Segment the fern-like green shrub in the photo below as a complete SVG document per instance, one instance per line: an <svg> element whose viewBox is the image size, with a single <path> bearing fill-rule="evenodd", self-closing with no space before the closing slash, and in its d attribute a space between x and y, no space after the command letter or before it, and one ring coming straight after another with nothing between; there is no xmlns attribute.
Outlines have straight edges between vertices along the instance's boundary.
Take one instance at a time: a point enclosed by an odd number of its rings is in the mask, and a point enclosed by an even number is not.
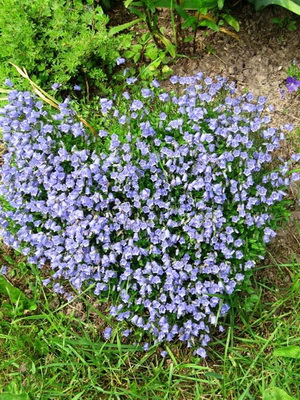
<svg viewBox="0 0 300 400"><path fill-rule="evenodd" d="M120 50L130 44L130 35L122 35L109 37L107 27L108 19L100 6L94 6L93 0L24 0L20 1L14 0L0 0L0 81L2 82L16 73L8 62L13 62L21 67L25 67L33 79L44 87L48 88L48 82L57 82L68 86L82 82L91 86L95 85L101 87L108 78Z"/></svg>

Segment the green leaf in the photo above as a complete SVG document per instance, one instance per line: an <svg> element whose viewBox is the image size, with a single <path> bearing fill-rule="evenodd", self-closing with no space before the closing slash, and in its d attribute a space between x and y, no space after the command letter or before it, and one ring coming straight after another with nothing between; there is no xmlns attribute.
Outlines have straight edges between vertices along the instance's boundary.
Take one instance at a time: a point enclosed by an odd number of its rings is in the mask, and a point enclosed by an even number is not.
<svg viewBox="0 0 300 400"><path fill-rule="evenodd" d="M127 9L130 5L139 6L139 7L143 6L143 2L141 1L127 0L124 3L124 5Z"/></svg>
<svg viewBox="0 0 300 400"><path fill-rule="evenodd" d="M127 29L128 29L131 27L144 20L144 18L140 18L136 19L127 23L113 27L109 30L108 35L110 37L114 36L115 34Z"/></svg>
<svg viewBox="0 0 300 400"><path fill-rule="evenodd" d="M194 38L193 36L187 36L189 37L185 37L184 40L185 43L191 42Z"/></svg>
<svg viewBox="0 0 300 400"><path fill-rule="evenodd" d="M146 56L153 61L158 57L158 48L157 50L156 46L150 46L146 48L145 54Z"/></svg>
<svg viewBox="0 0 300 400"><path fill-rule="evenodd" d="M300 346L286 346L288 347L284 347L276 349L275 348L274 355L274 356L287 357L289 358L300 359Z"/></svg>
<svg viewBox="0 0 300 400"><path fill-rule="evenodd" d="M81 397L85 392L85 390L79 393L70 400L79 400Z"/></svg>
<svg viewBox="0 0 300 400"><path fill-rule="evenodd" d="M211 377L216 379L223 380L223 375L216 373L208 371L208 372L205 373L206 378L207 377Z"/></svg>
<svg viewBox="0 0 300 400"><path fill-rule="evenodd" d="M256 10L259 10L269 5L278 5L283 7L289 10L290 11L300 15L300 0L255 0L253 1Z"/></svg>
<svg viewBox="0 0 300 400"><path fill-rule="evenodd" d="M212 21L208 20L204 20L199 23L199 26L205 26L217 32L219 32L220 29L218 25Z"/></svg>
<svg viewBox="0 0 300 400"><path fill-rule="evenodd" d="M136 53L133 51L129 50L124 52L124 56L127 58L132 58Z"/></svg>
<svg viewBox="0 0 300 400"><path fill-rule="evenodd" d="M141 52L143 48L144 47L140 44L135 44L131 46L132 51L136 53L139 52L137 53L141 53Z"/></svg>
<svg viewBox="0 0 300 400"><path fill-rule="evenodd" d="M182 25L182 28L185 29L189 27L192 27L194 30L194 27L198 25L199 20L195 17L193 16L189 16L184 22Z"/></svg>
<svg viewBox="0 0 300 400"><path fill-rule="evenodd" d="M222 18L237 32L239 32L240 28L239 22L232 16L228 14L222 14Z"/></svg>
<svg viewBox="0 0 300 400"><path fill-rule="evenodd" d="M140 58L141 54L142 53L136 53L133 58L133 60L136 64Z"/></svg>
<svg viewBox="0 0 300 400"><path fill-rule="evenodd" d="M170 55L174 58L176 57L176 48L172 43L171 41L161 34L157 34L158 38L162 41Z"/></svg>
<svg viewBox="0 0 300 400"><path fill-rule="evenodd" d="M263 394L263 400L298 400L295 398L290 396L283 390L277 387L273 387L265 390Z"/></svg>
<svg viewBox="0 0 300 400"><path fill-rule="evenodd" d="M30 398L28 394L26 393L20 394L6 393L2 393L4 394L0 394L0 400L30 400Z"/></svg>
<svg viewBox="0 0 300 400"><path fill-rule="evenodd" d="M32 300L28 299L22 291L15 287L2 276L0 276L0 294L7 295L8 295L10 300L13 305L18 305L18 307L19 311L30 310L35 310L37 307L36 303Z"/></svg>

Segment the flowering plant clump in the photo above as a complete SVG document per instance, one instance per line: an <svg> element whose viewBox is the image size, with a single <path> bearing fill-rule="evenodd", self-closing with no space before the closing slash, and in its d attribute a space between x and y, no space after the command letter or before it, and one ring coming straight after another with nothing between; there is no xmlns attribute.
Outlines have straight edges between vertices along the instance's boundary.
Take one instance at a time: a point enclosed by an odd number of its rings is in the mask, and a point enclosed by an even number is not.
<svg viewBox="0 0 300 400"><path fill-rule="evenodd" d="M297 180L298 174L288 175L288 163L271 155L279 148L285 134L270 126L270 118L266 113L266 97L256 98L250 93L238 97L233 86L220 77L214 80L199 73L192 77L171 77L172 91L162 90L156 80L139 91L134 89L135 77L127 78L128 90L114 99L100 99L101 116L99 133L96 138L79 123L67 100L60 104L60 111L53 114L30 92L10 91L8 105L2 109L0 123L8 153L4 154L1 218L5 243L18 249L41 268L47 262L54 272L44 283L51 284L57 293L66 293L62 281L67 279L77 290L93 283L96 297L109 293L112 298L111 314L119 321L126 321L152 335L155 343L178 339L194 349L196 354L204 357L212 328L219 326L218 319L228 311L227 299L239 286L258 258L263 256L266 243L274 236L277 224L287 212L284 197L291 178ZM110 327L105 330L106 339L111 335Z"/></svg>
<svg viewBox="0 0 300 400"><path fill-rule="evenodd" d="M287 71L288 76L286 79L286 88L288 92L292 92L299 91L300 89L300 69L297 63L297 60L293 60Z"/></svg>

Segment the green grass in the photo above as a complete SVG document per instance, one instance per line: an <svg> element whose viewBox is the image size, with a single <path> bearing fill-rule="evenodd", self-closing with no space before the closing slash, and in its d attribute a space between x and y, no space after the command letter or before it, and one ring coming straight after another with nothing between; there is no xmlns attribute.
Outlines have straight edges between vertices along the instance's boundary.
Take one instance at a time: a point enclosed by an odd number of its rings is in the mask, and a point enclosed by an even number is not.
<svg viewBox="0 0 300 400"><path fill-rule="evenodd" d="M208 350L208 358L204 361L192 356L191 352L178 344L171 344L168 349L168 356L164 359L159 355L160 350L154 347L144 353L140 347L120 337L121 326L116 326L111 342L104 341L101 334L107 323L107 306L103 303L96 303L87 293L79 294L71 304L66 303L43 287L39 270L27 265L23 259L2 248L2 263L9 266L7 280L20 289L30 301L20 297L18 302L11 303L7 294L0 294L0 400L96 399L177 400L215 400L219 399L238 400L259 400L268 387L278 387L294 398L300 399L300 359L274 355L276 349L288 346L300 346L300 279L299 261L278 264L274 259L271 265L259 267L252 281L253 290L248 293L240 293L233 302L232 307L225 324L226 332L215 337ZM286 399L290 397L263 397L268 400Z"/></svg>

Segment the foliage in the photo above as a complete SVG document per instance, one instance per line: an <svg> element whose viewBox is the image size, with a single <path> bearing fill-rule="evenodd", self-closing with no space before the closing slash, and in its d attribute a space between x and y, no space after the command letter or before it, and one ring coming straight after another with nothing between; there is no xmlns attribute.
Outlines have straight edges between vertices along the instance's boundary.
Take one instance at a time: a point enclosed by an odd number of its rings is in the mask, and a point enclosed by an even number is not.
<svg viewBox="0 0 300 400"><path fill-rule="evenodd" d="M133 13L139 17L135 22L139 23L141 20L145 22L152 39L158 48L162 48L173 57L175 57L178 49L181 50L186 42L193 41L193 48L195 52L196 40L196 35L199 28L209 28L216 32L221 31L236 37L234 33L223 27L225 22L231 26L237 31L239 30L239 25L237 20L229 14L218 12L224 7L224 0L185 1L175 0L127 0L123 3ZM172 28L172 39L165 33L165 28L159 26L159 9L166 8L170 10L170 20ZM189 36L186 36L186 32L193 33Z"/></svg>
<svg viewBox="0 0 300 400"><path fill-rule="evenodd" d="M214 81L200 73L192 77L171 77L172 92L161 90L155 79L150 87L135 88L136 77L126 77L127 89L122 95L113 99L100 98L99 135L93 135L84 129L66 100L60 104L58 113L51 114L41 102L28 92L11 91L9 95L10 104L2 110L1 126L8 151L4 156L2 195L7 201L2 203L1 221L5 243L18 249L32 262L42 267L46 262L54 272L43 283L52 285L54 291L70 298L64 279L79 291L93 284L95 296L108 297L112 304L110 312L118 321L125 321L153 336L156 343L178 339L196 349L195 354L205 357L204 348L210 340L210 335L229 308L229 298L249 274L257 259L265 254L265 245L275 234L274 230L287 215L284 189L289 185L288 164L272 156L285 135L270 126L270 116L264 115L266 99L262 96L257 99L250 93L237 97L233 87L220 77ZM113 330L107 326L104 337L109 338ZM299 174L293 173L291 179L299 179Z"/></svg>
<svg viewBox="0 0 300 400"><path fill-rule="evenodd" d="M284 18L275 17L277 18L272 18L272 22L275 24L276 24L281 28L285 28L290 31L298 30L297 29L297 21L289 18L288 17Z"/></svg>
<svg viewBox="0 0 300 400"><path fill-rule="evenodd" d="M260 10L269 5L278 5L287 9L290 11L300 15L300 0L249 0L251 3L255 5L255 9L259 11Z"/></svg>
<svg viewBox="0 0 300 400"><path fill-rule="evenodd" d="M273 387L268 389L264 392L263 399L264 400L298 400L294 397L292 397L288 395L285 391L277 387Z"/></svg>
<svg viewBox="0 0 300 400"><path fill-rule="evenodd" d="M7 304L6 302L6 306L9 310L10 309L12 304L13 304L18 312L22 314L25 310L35 310L37 306L36 306L35 302L28 299L26 297L22 291L10 284L10 282L5 279L5 277L0 275L0 294L7 295L9 297L11 304Z"/></svg>
<svg viewBox="0 0 300 400"><path fill-rule="evenodd" d="M94 1L90 0L83 2L79 0L25 0L21 2L16 0L0 0L0 24L1 28L0 41L1 52L0 59L0 82L15 73L9 63L13 62L21 67L25 67L34 79L38 83L49 89L48 85L50 81L70 86L78 83L85 87L96 85L102 89L107 78L107 74L111 73L120 49L130 44L130 37L125 35L114 37L109 37L106 26L108 18L103 12L100 6L94 6Z"/></svg>

